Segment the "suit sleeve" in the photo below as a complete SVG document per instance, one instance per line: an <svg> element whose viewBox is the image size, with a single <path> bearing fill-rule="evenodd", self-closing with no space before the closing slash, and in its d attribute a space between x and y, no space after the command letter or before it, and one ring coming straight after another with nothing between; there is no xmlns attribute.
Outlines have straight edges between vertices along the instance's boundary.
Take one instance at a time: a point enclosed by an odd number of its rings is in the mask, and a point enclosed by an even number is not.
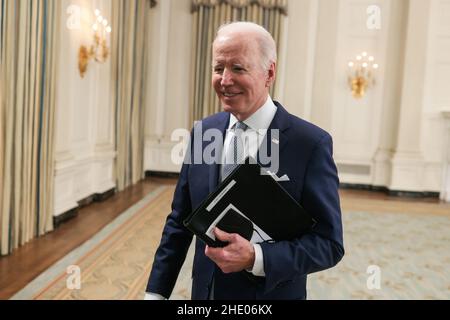
<svg viewBox="0 0 450 320"><path fill-rule="evenodd" d="M291 241L282 241L270 244L266 243L261 244L264 260L264 268L266 275L265 291L269 292L278 286L287 282L295 281L299 277L333 267L340 261L344 254L341 214L338 190L339 183L336 167L332 157L332 137L326 133L319 141L315 147L308 162L303 188L301 205L316 218L317 223L311 232Z"/></svg>
<svg viewBox="0 0 450 320"><path fill-rule="evenodd" d="M163 231L160 244L155 254L152 270L147 284L146 291L164 296L169 299L175 285L178 275L186 257L188 250L193 238L193 234L184 227L183 221L192 210L188 181L189 161L185 160L183 164L175 191L172 206L172 211L168 216ZM187 150L193 151L190 145Z"/></svg>

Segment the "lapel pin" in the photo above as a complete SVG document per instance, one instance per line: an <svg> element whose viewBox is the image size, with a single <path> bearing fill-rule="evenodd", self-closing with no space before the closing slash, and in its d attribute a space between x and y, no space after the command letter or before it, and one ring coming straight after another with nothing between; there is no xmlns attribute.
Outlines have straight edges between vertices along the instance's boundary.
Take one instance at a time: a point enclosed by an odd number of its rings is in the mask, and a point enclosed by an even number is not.
<svg viewBox="0 0 450 320"><path fill-rule="evenodd" d="M274 143L278 145L279 145L279 140L275 138L273 138L272 141Z"/></svg>

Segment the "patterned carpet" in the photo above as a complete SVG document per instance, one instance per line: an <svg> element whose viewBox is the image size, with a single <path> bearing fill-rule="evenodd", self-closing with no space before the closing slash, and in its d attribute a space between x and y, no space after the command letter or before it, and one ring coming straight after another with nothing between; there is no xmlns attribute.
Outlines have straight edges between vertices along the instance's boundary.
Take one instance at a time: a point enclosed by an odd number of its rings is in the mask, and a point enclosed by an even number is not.
<svg viewBox="0 0 450 320"><path fill-rule="evenodd" d="M104 299L108 300L127 299L142 299L148 277L156 246L160 239L165 216L169 210L173 191L173 187L160 187L140 202L121 215L92 239L51 267L11 299L40 299L51 300L55 299L84 300ZM67 289L67 283L71 274L67 273L67 268L72 265L77 265L81 271L81 289Z"/></svg>
<svg viewBox="0 0 450 320"><path fill-rule="evenodd" d="M340 264L332 269L312 275L308 279L309 299L450 299L450 217L429 215L352 212L343 214L344 228L344 242L346 254ZM367 281L371 276L367 271L370 265L378 266L380 271L380 289L368 290Z"/></svg>
<svg viewBox="0 0 450 320"><path fill-rule="evenodd" d="M346 255L339 265L332 269L312 275L308 278L308 299L450 299L450 216L445 216L391 213L347 212L343 214ZM122 215L99 234L45 272L12 298L15 299L142 299L154 253L158 243L165 218L170 209L173 187L161 187ZM190 299L190 271L192 264L192 249L184 265L171 299ZM70 265L78 265L81 270L81 289L68 290L66 283L69 276L65 270ZM376 284L374 275L367 272L369 266L379 267L379 288L369 289L368 284Z"/></svg>

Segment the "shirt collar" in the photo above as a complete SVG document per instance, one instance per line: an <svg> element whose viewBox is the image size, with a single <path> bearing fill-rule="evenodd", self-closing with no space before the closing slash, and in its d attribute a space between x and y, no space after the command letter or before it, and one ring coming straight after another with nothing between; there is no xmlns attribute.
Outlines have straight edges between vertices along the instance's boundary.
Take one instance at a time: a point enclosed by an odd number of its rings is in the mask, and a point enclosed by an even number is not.
<svg viewBox="0 0 450 320"><path fill-rule="evenodd" d="M275 115L277 108L269 95L266 101L263 106L259 108L259 109L243 122L251 129L259 133L260 130L267 130ZM232 128L238 120L233 114L230 114L230 121L228 129Z"/></svg>

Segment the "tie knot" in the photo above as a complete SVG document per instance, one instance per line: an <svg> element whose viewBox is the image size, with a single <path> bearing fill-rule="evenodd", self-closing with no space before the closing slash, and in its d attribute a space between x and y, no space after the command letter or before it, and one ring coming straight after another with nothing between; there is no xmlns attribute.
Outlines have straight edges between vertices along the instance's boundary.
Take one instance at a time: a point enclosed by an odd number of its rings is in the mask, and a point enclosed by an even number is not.
<svg viewBox="0 0 450 320"><path fill-rule="evenodd" d="M234 130L240 130L245 131L249 128L248 127L244 122L238 121L234 126Z"/></svg>

